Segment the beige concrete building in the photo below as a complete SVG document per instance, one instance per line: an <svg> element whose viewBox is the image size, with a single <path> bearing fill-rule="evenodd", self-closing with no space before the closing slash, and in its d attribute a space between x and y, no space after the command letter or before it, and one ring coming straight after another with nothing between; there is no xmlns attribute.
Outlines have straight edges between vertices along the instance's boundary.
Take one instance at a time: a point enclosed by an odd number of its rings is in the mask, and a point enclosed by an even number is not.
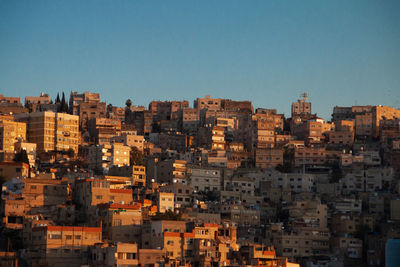
<svg viewBox="0 0 400 267"><path fill-rule="evenodd" d="M182 111L181 124L181 128L183 132L187 132L192 133L196 132L198 128L200 125L200 120L199 111L195 108L183 108Z"/></svg>
<svg viewBox="0 0 400 267"><path fill-rule="evenodd" d="M175 208L188 207L192 207L193 205L193 190L191 186L181 183L174 183L166 186L160 187L160 191L165 192L173 193L174 195L174 202Z"/></svg>
<svg viewBox="0 0 400 267"><path fill-rule="evenodd" d="M113 143L112 148L112 165L115 165L119 167L122 166L129 166L130 164L130 150L131 150L129 146L126 146L122 144L117 143Z"/></svg>
<svg viewBox="0 0 400 267"><path fill-rule="evenodd" d="M76 153L78 152L79 138L79 118L78 116L61 113L57 113L47 111L43 112L37 112L15 115L15 120L27 123L28 135L28 141L37 144L37 153L53 151L66 151L71 149Z"/></svg>
<svg viewBox="0 0 400 267"><path fill-rule="evenodd" d="M4 103L17 104L21 104L20 99L20 97L6 97L2 94L0 94L0 103Z"/></svg>
<svg viewBox="0 0 400 267"><path fill-rule="evenodd" d="M26 123L22 122L17 122L12 120L0 119L0 152L14 152L15 148L14 146L15 142L21 141L25 141L26 139Z"/></svg>
<svg viewBox="0 0 400 267"><path fill-rule="evenodd" d="M362 258L363 244L362 240L357 238L351 237L333 237L332 240L332 246L334 250L339 251L340 255L343 256L354 259L358 259Z"/></svg>
<svg viewBox="0 0 400 267"><path fill-rule="evenodd" d="M294 159L296 168L297 167L304 165L324 165L326 161L326 157L325 148L307 147L302 147L304 148L298 147L300 148L295 148L295 152Z"/></svg>
<svg viewBox="0 0 400 267"><path fill-rule="evenodd" d="M82 130L87 130L88 124L87 126L88 121L92 118L104 118L106 115L106 102L100 102L100 94L96 93L85 92L81 94L72 91L70 95L69 105L73 115L79 115L79 125Z"/></svg>
<svg viewBox="0 0 400 267"><path fill-rule="evenodd" d="M109 203L105 204L98 204L98 215L97 220L102 222L103 239L108 240L114 242L132 242L139 243L141 240L141 234L142 214L141 205L140 203L130 204Z"/></svg>
<svg viewBox="0 0 400 267"><path fill-rule="evenodd" d="M14 148L16 153L18 153L22 151L20 150L25 150L27 154L30 166L33 167L35 166L37 146L35 143L30 143L22 141L19 141L15 143Z"/></svg>
<svg viewBox="0 0 400 267"><path fill-rule="evenodd" d="M132 178L131 185L137 185L142 186L146 185L146 167L144 166L138 165L135 165L131 166L119 166L121 167L116 166L112 166L109 170L109 175L121 176L126 177L130 177Z"/></svg>
<svg viewBox="0 0 400 267"><path fill-rule="evenodd" d="M225 134L225 128L223 127L218 126L214 126L212 130L212 134L211 139L212 143L211 144L211 150L224 150L226 149Z"/></svg>
<svg viewBox="0 0 400 267"><path fill-rule="evenodd" d="M193 166L188 168L188 174L190 181L189 186L190 184L195 192L202 191L219 191L221 187L222 172L219 168L205 167L197 167Z"/></svg>
<svg viewBox="0 0 400 267"><path fill-rule="evenodd" d="M379 130L381 121L386 120L396 119L400 118L400 109L393 108L393 107L384 106L378 105L380 106L376 106L372 109L373 121L372 126L373 124L373 137L378 137L379 135Z"/></svg>
<svg viewBox="0 0 400 267"><path fill-rule="evenodd" d="M96 117L88 120L88 127L89 133L93 140L94 141L98 144L110 144L113 137L121 134L121 122L119 119L115 119L103 118Z"/></svg>
<svg viewBox="0 0 400 267"><path fill-rule="evenodd" d="M194 102L194 108L198 108L197 109L199 112L204 109L212 111L216 111L221 110L222 106L222 99L215 99L210 97L210 95L206 95L205 98L197 98Z"/></svg>
<svg viewBox="0 0 400 267"><path fill-rule="evenodd" d="M132 147L136 147L140 152L143 152L144 150L145 139L143 135L137 135L135 131L134 133L123 133L119 136L114 136L112 139L112 141L118 143L122 143L126 146Z"/></svg>
<svg viewBox="0 0 400 267"><path fill-rule="evenodd" d="M324 228L318 229L310 227L302 227L294 229L290 233L279 230L277 232L273 232L273 244L278 254L289 259L295 261L296 258L301 257L319 256L328 254L330 246L330 232L328 228L322 229Z"/></svg>
<svg viewBox="0 0 400 267"><path fill-rule="evenodd" d="M263 169L276 167L276 166L280 164L282 165L283 163L283 150L279 148L274 148L270 149L266 148L267 149L256 149L255 154L255 163L256 167Z"/></svg>
<svg viewBox="0 0 400 267"><path fill-rule="evenodd" d="M161 213L164 213L169 210L172 211L174 211L174 206L175 208L174 201L174 193L170 192L158 192L157 197L157 211Z"/></svg>
<svg viewBox="0 0 400 267"><path fill-rule="evenodd" d="M31 266L41 266L45 265L50 266L59 266L63 267L78 266L88 264L88 248L93 245L102 241L101 227L88 227L66 226L45 226L45 227L32 228L32 244L26 253L31 264Z"/></svg>
<svg viewBox="0 0 400 267"><path fill-rule="evenodd" d="M130 165L130 147L124 145L120 143L114 143L111 145L106 144L100 145L93 145L88 148L88 164L91 169L100 171L107 170L113 166L121 167Z"/></svg>
<svg viewBox="0 0 400 267"><path fill-rule="evenodd" d="M299 99L297 102L293 102L291 108L291 117L299 116L309 114L311 114L311 104L310 102L306 102L308 97L307 93L304 93L303 95L302 93L303 99Z"/></svg>
<svg viewBox="0 0 400 267"><path fill-rule="evenodd" d="M121 266L140 266L139 263L138 245L134 243L125 243L119 242L114 244L112 243L103 243L95 244L91 249L90 266L107 267Z"/></svg>
<svg viewBox="0 0 400 267"><path fill-rule="evenodd" d="M26 96L25 99L25 107L28 107L31 112L40 111L38 110L40 106L46 106L50 105L51 101L51 99L49 95L42 92L39 97L30 96Z"/></svg>
<svg viewBox="0 0 400 267"><path fill-rule="evenodd" d="M84 180L76 180L75 184L74 195L74 200L81 205L82 209L81 210L83 217L90 218L90 216L95 214L96 206L99 204L110 203L110 202L122 204L130 204L133 200L133 191L126 189L110 189L110 181L103 180L97 179L86 179Z"/></svg>

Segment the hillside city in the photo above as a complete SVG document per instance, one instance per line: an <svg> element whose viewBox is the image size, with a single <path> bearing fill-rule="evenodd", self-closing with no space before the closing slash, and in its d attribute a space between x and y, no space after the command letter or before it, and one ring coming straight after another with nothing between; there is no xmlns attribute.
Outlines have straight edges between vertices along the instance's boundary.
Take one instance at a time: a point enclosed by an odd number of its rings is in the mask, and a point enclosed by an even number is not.
<svg viewBox="0 0 400 267"><path fill-rule="evenodd" d="M385 266L386 244L400 236L400 109L379 105L353 106L334 106L330 122L314 113L307 92L292 100L290 118L275 109L253 107L252 102L215 98L208 95L195 99L192 106L189 101L151 101L147 107L137 105L128 98L123 108L102 101L99 93L71 91L69 97L62 92L52 99L49 94L42 93L38 96L26 96L24 104L19 97L0 95L0 177L1 189L0 266L101 266L105 267L164 266Z"/></svg>

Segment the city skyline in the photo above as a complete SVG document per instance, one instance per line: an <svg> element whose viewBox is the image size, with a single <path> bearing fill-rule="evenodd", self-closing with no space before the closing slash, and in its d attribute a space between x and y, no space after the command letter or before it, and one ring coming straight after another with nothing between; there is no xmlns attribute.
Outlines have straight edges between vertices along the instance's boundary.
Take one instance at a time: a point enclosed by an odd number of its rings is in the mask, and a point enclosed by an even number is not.
<svg viewBox="0 0 400 267"><path fill-rule="evenodd" d="M153 100L191 100L208 95L217 98L226 98L252 101L255 107L274 108L287 116L290 112L290 103L297 100L301 92L308 92L313 106L313 112L328 120L334 105L344 106L361 105L384 105L399 108L400 85L399 58L400 37L398 12L400 4L395 1L379 3L361 1L322 3L317 1L295 2L255 2L251 4L236 2L205 2L201 3L175 2L171 4L119 1L111 3L106 1L64 2L36 1L0 1L0 18L0 93L9 96L39 95L42 91L50 94L53 99L58 92L83 91L95 91L101 93L105 102L122 107L128 97L137 105L146 105Z"/></svg>

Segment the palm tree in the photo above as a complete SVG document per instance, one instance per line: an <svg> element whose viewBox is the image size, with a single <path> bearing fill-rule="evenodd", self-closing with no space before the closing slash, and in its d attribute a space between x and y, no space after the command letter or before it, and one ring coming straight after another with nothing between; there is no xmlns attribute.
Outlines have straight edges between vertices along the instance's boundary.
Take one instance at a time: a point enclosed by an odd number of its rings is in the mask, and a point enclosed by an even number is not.
<svg viewBox="0 0 400 267"><path fill-rule="evenodd" d="M132 104L132 103L131 99L127 99L125 103L128 108L130 108Z"/></svg>

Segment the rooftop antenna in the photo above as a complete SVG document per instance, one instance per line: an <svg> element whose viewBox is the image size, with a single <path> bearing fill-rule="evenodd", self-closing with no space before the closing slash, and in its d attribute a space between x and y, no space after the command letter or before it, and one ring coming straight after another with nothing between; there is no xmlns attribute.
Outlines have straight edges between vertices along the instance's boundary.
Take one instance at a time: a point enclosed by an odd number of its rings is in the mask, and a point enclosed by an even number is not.
<svg viewBox="0 0 400 267"><path fill-rule="evenodd" d="M306 102L308 98L308 94L309 93L305 92L301 94L300 93L300 97L304 98L301 100L304 102Z"/></svg>

